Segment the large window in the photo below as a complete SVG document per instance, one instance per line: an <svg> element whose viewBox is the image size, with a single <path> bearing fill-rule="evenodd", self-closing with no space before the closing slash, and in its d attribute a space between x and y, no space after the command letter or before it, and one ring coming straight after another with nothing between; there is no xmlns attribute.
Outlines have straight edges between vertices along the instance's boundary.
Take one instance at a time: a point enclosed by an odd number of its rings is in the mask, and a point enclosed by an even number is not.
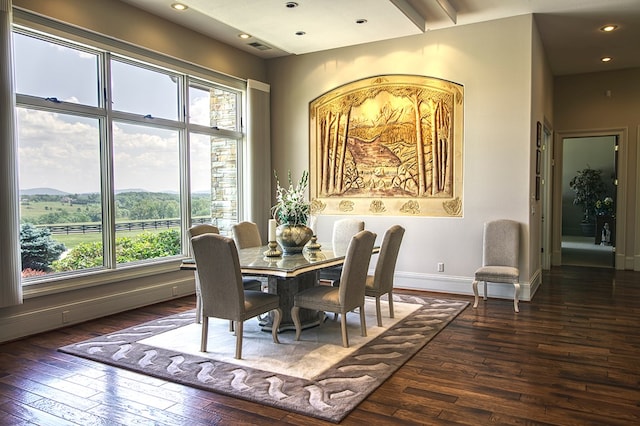
<svg viewBox="0 0 640 426"><path fill-rule="evenodd" d="M19 173L23 278L24 284L81 272L149 264L184 254L186 229L197 221L215 223L225 234L237 220L240 194L237 188L242 135L240 124L241 92L162 64L157 58L147 61L117 53L31 32L26 29L15 29L14 40L19 149Z"/></svg>

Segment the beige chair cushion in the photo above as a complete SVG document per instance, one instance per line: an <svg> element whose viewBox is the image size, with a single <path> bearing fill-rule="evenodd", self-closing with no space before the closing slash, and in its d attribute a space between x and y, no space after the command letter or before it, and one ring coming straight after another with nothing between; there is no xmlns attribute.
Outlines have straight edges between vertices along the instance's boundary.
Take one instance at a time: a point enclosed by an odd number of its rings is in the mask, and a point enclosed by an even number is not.
<svg viewBox="0 0 640 426"><path fill-rule="evenodd" d="M475 279L478 281L482 281L506 283L516 283L519 279L519 269L507 266L484 266L475 271Z"/></svg>

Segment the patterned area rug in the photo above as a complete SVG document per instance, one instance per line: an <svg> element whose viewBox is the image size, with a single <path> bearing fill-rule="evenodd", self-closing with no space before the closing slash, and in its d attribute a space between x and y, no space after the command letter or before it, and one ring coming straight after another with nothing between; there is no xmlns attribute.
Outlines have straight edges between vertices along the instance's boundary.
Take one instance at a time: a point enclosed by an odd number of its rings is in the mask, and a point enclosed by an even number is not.
<svg viewBox="0 0 640 426"><path fill-rule="evenodd" d="M384 327L376 327L374 304L366 305L368 338L360 337L359 314L348 314L350 350L342 349L339 321L328 320L319 327L303 331L300 341L294 341L294 332L280 333L280 345L273 344L270 333L258 331L252 332L247 320L245 327L242 361L233 360L234 343L221 344L220 338L236 342L228 329L228 322L218 320L217 326L210 322L208 353L199 353L199 325L194 324L194 311L168 317L60 348L60 351L167 380L267 405L334 422L339 422L448 324L467 306L468 302L418 296L394 295L397 320L389 320L387 311L383 308ZM290 366L312 364L320 370L289 368L284 360L288 360ZM180 346L168 347L166 342L187 341L190 350Z"/></svg>

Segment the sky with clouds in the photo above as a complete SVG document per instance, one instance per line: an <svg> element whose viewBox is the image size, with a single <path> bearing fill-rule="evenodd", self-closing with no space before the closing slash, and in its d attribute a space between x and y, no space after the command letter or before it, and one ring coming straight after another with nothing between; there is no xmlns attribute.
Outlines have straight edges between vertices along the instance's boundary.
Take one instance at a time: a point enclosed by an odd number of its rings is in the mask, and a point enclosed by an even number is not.
<svg viewBox="0 0 640 426"><path fill-rule="evenodd" d="M20 188L25 189L47 187L71 193L100 192L100 132L98 119L65 114L19 108L18 116ZM42 97L55 97L62 101L98 106L97 83L98 64L96 55L50 44L18 34L14 36L17 92ZM142 189L150 191L179 191L179 140L177 131L146 127L119 122L113 124L114 146L114 180L116 190L129 189ZM120 62L112 62L114 109L172 119L177 119L177 86L175 80L166 75L142 70ZM209 191L211 179L210 162L210 140L208 136L194 135L191 139L191 191ZM190 91L191 98L190 113L193 120L207 123L210 105L207 91Z"/></svg>

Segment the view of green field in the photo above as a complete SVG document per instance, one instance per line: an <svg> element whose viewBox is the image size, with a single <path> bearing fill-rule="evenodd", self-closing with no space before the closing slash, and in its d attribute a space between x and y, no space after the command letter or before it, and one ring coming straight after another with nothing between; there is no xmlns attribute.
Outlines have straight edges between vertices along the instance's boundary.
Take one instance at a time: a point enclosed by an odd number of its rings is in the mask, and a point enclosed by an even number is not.
<svg viewBox="0 0 640 426"><path fill-rule="evenodd" d="M83 243L101 242L102 236L101 232L90 232L92 233L62 234L53 234L52 239L64 244L67 250L70 250ZM121 231L116 235L119 237L127 237L131 238L141 233L139 229L135 231ZM146 232L153 233L157 233L171 229L179 230L177 226L172 228L152 229L145 230Z"/></svg>
<svg viewBox="0 0 640 426"><path fill-rule="evenodd" d="M91 268L102 265L101 246L93 243L102 243L104 235L102 231L102 211L99 194L66 194L53 192L31 194L21 193L21 247L23 255L23 276L34 277L47 273ZM121 263L179 254L181 250L180 229L179 195L171 193L155 193L143 191L132 191L116 194L116 244L117 262ZM210 194L192 194L192 221L207 222L211 220L210 205Z"/></svg>
<svg viewBox="0 0 640 426"><path fill-rule="evenodd" d="M82 212L87 205L83 206L75 205L71 205L67 203L47 201L30 201L21 203L21 210L20 210L22 222L30 222L44 215L56 212L61 212L71 214ZM98 209L99 204L92 204Z"/></svg>

